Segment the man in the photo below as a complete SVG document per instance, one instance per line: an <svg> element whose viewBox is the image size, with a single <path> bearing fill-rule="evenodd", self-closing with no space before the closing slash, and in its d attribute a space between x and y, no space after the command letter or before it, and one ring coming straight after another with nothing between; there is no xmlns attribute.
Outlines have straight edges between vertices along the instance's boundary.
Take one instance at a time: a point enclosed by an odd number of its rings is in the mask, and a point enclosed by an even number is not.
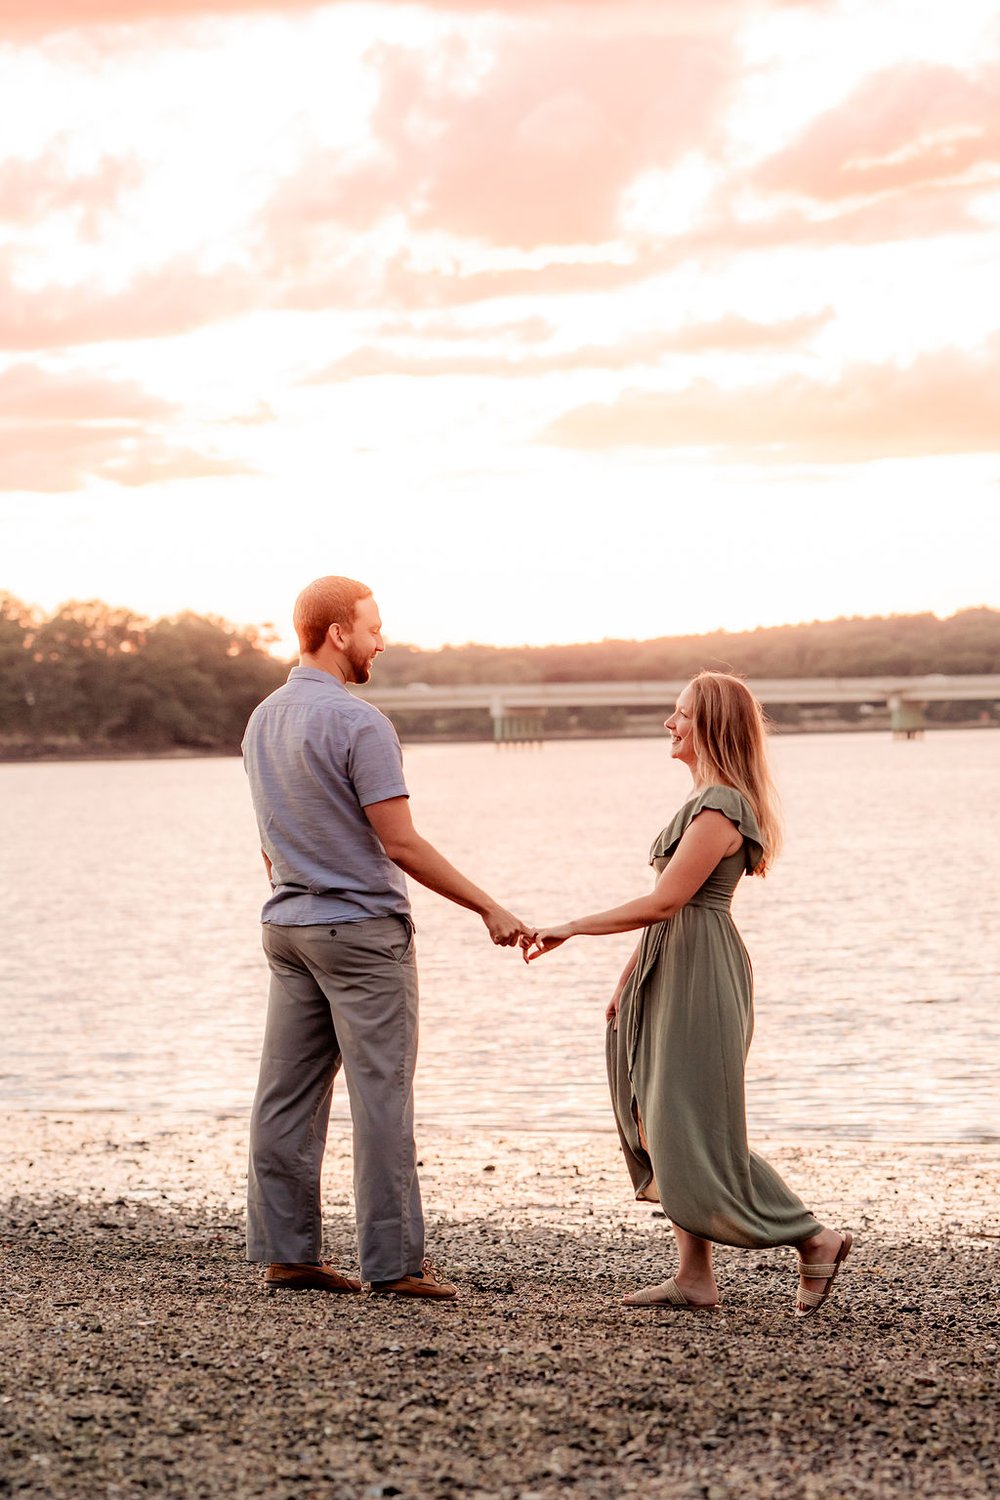
<svg viewBox="0 0 1000 1500"><path fill-rule="evenodd" d="M293 617L301 654L286 683L256 708L246 728L243 752L272 893L262 909L263 941L271 972L267 1025L251 1125L247 1243L248 1260L268 1263L266 1286L361 1293L363 1283L321 1262L320 1178L334 1078L343 1064L353 1120L354 1181L361 1273L373 1293L448 1299L457 1294L424 1257L424 1233L413 1132L413 1082L417 1045L417 981L411 917L404 872L439 894L480 914L495 945L514 945L525 930L520 922L456 869L416 831L411 819L398 738L388 719L345 687L366 682L384 646L378 608L368 587L351 579L331 575L312 582L297 599Z"/></svg>

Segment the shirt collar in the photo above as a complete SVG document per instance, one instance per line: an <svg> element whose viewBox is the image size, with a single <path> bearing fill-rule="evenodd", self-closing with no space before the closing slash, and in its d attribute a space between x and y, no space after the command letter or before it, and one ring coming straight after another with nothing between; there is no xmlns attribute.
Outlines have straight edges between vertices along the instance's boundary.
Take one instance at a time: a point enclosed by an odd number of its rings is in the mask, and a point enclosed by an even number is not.
<svg viewBox="0 0 1000 1500"><path fill-rule="evenodd" d="M346 692L346 686L335 675L310 666L297 665L290 670L288 680L299 679L312 680Z"/></svg>

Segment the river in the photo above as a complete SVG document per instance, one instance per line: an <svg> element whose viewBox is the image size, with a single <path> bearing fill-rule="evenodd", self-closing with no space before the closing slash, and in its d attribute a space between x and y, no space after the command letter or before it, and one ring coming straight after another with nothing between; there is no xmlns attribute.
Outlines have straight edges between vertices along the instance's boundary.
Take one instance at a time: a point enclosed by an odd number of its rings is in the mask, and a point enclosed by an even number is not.
<svg viewBox="0 0 1000 1500"><path fill-rule="evenodd" d="M773 751L786 819L786 852L767 879L742 881L734 911L755 966L757 1029L748 1067L748 1117L752 1137L970 1142L1000 1139L997 1067L1000 1050L1000 733L976 729L937 733L907 744L877 733L780 736ZM0 973L0 1108L242 1114L253 1096L267 981L257 921L265 884L242 766L236 758L0 765L0 829L6 869L6 960ZM664 741L550 741L538 750L479 744L419 744L406 749L406 768L416 825L468 874L523 916L542 924L621 902L648 888L648 844L688 792L687 772L670 762ZM603 1009L633 938L579 939L526 969L515 950L494 950L477 918L414 886L422 997L417 1123L611 1130L603 1061ZM337 1087L333 1116L347 1117L346 1091Z"/></svg>

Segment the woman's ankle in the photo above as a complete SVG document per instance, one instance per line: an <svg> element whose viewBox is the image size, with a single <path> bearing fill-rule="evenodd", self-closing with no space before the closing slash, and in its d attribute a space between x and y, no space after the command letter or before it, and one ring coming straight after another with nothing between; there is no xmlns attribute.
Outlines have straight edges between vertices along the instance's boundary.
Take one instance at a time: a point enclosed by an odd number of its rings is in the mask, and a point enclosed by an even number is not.
<svg viewBox="0 0 1000 1500"><path fill-rule="evenodd" d="M690 1269L678 1270L673 1278L682 1289L695 1291L704 1290L716 1290L716 1282L712 1268L695 1271Z"/></svg>
<svg viewBox="0 0 1000 1500"><path fill-rule="evenodd" d="M835 1231L827 1226L822 1226L817 1234L797 1243L794 1247L803 1259L807 1259L810 1251L815 1259L824 1259L832 1247L840 1242L841 1236Z"/></svg>

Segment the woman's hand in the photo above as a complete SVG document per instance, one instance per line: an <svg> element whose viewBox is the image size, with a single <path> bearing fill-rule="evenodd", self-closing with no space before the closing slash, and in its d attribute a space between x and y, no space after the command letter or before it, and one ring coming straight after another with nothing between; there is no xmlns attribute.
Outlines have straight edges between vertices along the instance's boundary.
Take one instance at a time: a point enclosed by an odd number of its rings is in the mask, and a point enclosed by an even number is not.
<svg viewBox="0 0 1000 1500"><path fill-rule="evenodd" d="M623 996L637 965L641 948L641 942L636 945L619 978L612 999L606 1008L605 1015L606 1021L612 1025L612 1029L617 1031L620 1006Z"/></svg>
<svg viewBox="0 0 1000 1500"><path fill-rule="evenodd" d="M545 929L537 929L528 936L522 936L520 941L525 962L530 962L562 945L573 933L567 925Z"/></svg>

